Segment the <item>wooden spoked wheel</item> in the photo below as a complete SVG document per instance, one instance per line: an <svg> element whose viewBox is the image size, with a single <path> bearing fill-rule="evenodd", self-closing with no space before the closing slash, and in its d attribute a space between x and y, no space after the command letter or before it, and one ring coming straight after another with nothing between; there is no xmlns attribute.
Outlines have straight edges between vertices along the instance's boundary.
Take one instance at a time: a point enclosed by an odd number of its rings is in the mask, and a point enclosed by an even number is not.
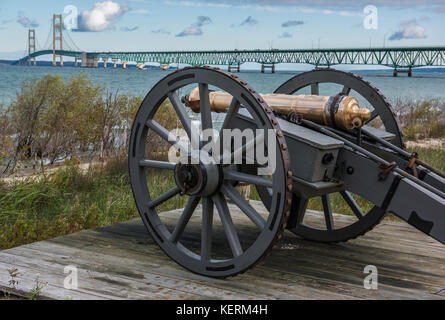
<svg viewBox="0 0 445 320"><path fill-rule="evenodd" d="M236 76L218 69L206 67L193 67L174 72L163 79L149 92L141 105L134 122L131 137L129 155L129 168L133 193L139 212L146 227L154 240L166 254L183 267L191 271L205 276L222 277L232 276L243 272L260 261L280 238L290 211L291 185L290 160L283 135L276 135L276 169L272 178L241 172L238 165L221 164L221 161L204 161L203 157L212 157L209 151L205 150L201 142L196 148L173 134L156 120L156 115L161 106L165 106L165 100L169 101L182 127L189 137L194 129L192 123L198 122L201 130L218 128L219 132L231 124L241 108L247 110L256 129L281 131L275 118L268 106L254 90ZM146 138L154 133L165 142L176 145L181 144L189 160L201 151L198 163L191 164L175 163L148 157L153 143ZM254 184L273 188L269 210L260 212L248 203L233 186L239 183ZM210 112L209 93L212 88L230 93L233 99L222 125L215 122L215 115ZM183 104L179 92L186 87L199 87L201 112L193 122L189 111ZM155 195L157 185L150 182L150 173L166 170L175 179L172 187L159 195ZM186 205L177 216L170 212L165 220L159 209L164 203L178 197ZM229 208L237 207L256 232L241 232ZM186 234L190 219L199 219L201 227ZM245 142L239 150L232 150L231 157L247 147ZM234 203L229 205L227 199Z"/></svg>
<svg viewBox="0 0 445 320"><path fill-rule="evenodd" d="M324 194L321 198L322 213L317 216L305 217L310 199L302 199L294 194L293 198L292 214L297 216L297 224L295 228L290 229L291 232L307 240L329 243L344 242L358 237L373 229L385 215L385 211L347 190L332 194ZM404 148L403 135L393 109L384 96L368 82L353 74L328 68L329 69L317 69L297 75L289 80L277 89L274 93L289 94L299 94L305 89L309 89L311 95L318 95L323 94L321 84L335 84L340 86L341 94L346 95L353 95L365 100L370 106L372 112L371 119L366 123L377 122L386 131L394 134L394 138L390 142L399 147ZM335 221L333 213L333 206L346 208L355 218L345 221ZM270 190L261 186L257 186L258 191L267 208L270 198Z"/></svg>

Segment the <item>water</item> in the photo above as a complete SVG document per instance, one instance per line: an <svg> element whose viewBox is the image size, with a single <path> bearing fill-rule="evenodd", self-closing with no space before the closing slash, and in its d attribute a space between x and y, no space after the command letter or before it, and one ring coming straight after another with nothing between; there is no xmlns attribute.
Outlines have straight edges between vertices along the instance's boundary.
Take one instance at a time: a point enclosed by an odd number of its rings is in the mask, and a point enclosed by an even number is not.
<svg viewBox="0 0 445 320"><path fill-rule="evenodd" d="M145 96L152 87L170 72L156 69L139 70L135 68L125 69L84 69L69 67L64 68L15 66L0 65L0 104L8 105L15 96L23 81L35 78L40 78L47 74L58 73L67 80L74 74L81 72L87 73L94 82L102 84L112 91L118 89L120 93L139 96ZM414 70L412 78L408 78L405 73L396 78L392 77L392 72L374 71L354 72L362 76L382 91L392 103L400 99L421 99L440 98L445 100L445 72L427 72ZM297 72L281 72L274 74L263 74L251 71L240 72L239 76L245 80L257 91L267 93L272 92L287 80L294 76ZM333 94L338 93L338 89L331 86L324 89L322 85L320 94Z"/></svg>

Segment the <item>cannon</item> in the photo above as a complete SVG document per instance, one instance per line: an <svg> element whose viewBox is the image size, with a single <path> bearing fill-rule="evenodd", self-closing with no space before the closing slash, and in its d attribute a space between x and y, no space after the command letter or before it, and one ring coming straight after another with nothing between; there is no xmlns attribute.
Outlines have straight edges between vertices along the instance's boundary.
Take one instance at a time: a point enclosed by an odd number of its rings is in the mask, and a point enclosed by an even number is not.
<svg viewBox="0 0 445 320"><path fill-rule="evenodd" d="M169 74L152 88L142 103L134 121L130 139L129 156L129 170L134 199L144 224L154 240L166 254L183 267L200 275L222 278L243 273L266 257L281 238L285 229L306 240L328 243L344 242L365 234L378 224L387 212L391 212L426 234L445 244L445 174L421 160L418 154L406 152L402 132L395 113L385 96L376 88L362 78L353 74L332 69L317 69L297 75L282 85L272 94L260 94L236 75L212 67L189 67ZM148 157L152 144L149 137L150 131L176 150L177 161ZM154 170L164 170L172 174L174 183L169 190L155 196L156 185L150 184L149 175ZM176 197L182 198L185 205L176 221L172 224L161 217L159 207ZM183 136L166 128L157 121L156 115L165 104L165 100L169 102ZM333 213L333 200L343 203L355 218L352 223L337 225ZM237 228L237 220L231 217L230 206L236 206L247 218L255 232L247 233ZM321 199L322 211L318 221L306 221L305 216L310 199ZM261 201L262 211L242 196L238 187L247 185L257 191ZM194 214L201 219L201 231L181 242L188 224ZM216 224L221 225L222 235L215 236ZM215 246L225 246L226 250L215 252ZM235 136L241 134L240 143L234 143ZM204 132L213 132L204 139Z"/></svg>

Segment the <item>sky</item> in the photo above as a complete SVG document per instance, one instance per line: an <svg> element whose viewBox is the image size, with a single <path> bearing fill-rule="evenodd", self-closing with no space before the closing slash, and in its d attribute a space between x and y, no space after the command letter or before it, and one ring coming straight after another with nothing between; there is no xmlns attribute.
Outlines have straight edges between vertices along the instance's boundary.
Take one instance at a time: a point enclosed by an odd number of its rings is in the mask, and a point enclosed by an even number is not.
<svg viewBox="0 0 445 320"><path fill-rule="evenodd" d="M28 28L35 28L38 46L43 47L51 31L52 15L56 13L63 14L65 32L82 51L151 51L174 50L288 49L325 48L431 46L445 46L445 0L377 0L373 1L355 0L249 0L245 1L227 0L131 0L124 1L58 0L19 0L0 2L0 58L25 55Z"/></svg>

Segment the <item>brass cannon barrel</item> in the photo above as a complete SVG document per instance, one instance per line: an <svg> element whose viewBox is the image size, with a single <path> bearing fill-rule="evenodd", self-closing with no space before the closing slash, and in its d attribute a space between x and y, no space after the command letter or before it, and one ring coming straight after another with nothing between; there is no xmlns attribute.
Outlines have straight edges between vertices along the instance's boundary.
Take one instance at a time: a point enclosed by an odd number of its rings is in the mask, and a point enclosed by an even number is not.
<svg viewBox="0 0 445 320"><path fill-rule="evenodd" d="M324 125L346 129L360 128L371 117L371 113L369 109L365 108L360 108L356 98L349 96L340 96L297 95L275 94L261 94L261 96L274 111L279 114L287 115L293 112L301 115L306 119ZM227 93L219 91L214 91L210 93L210 99L211 111L219 113L226 112L230 105L233 97ZM196 113L200 113L200 104L199 89L195 88L189 95L183 97L183 101L187 107L189 107Z"/></svg>

